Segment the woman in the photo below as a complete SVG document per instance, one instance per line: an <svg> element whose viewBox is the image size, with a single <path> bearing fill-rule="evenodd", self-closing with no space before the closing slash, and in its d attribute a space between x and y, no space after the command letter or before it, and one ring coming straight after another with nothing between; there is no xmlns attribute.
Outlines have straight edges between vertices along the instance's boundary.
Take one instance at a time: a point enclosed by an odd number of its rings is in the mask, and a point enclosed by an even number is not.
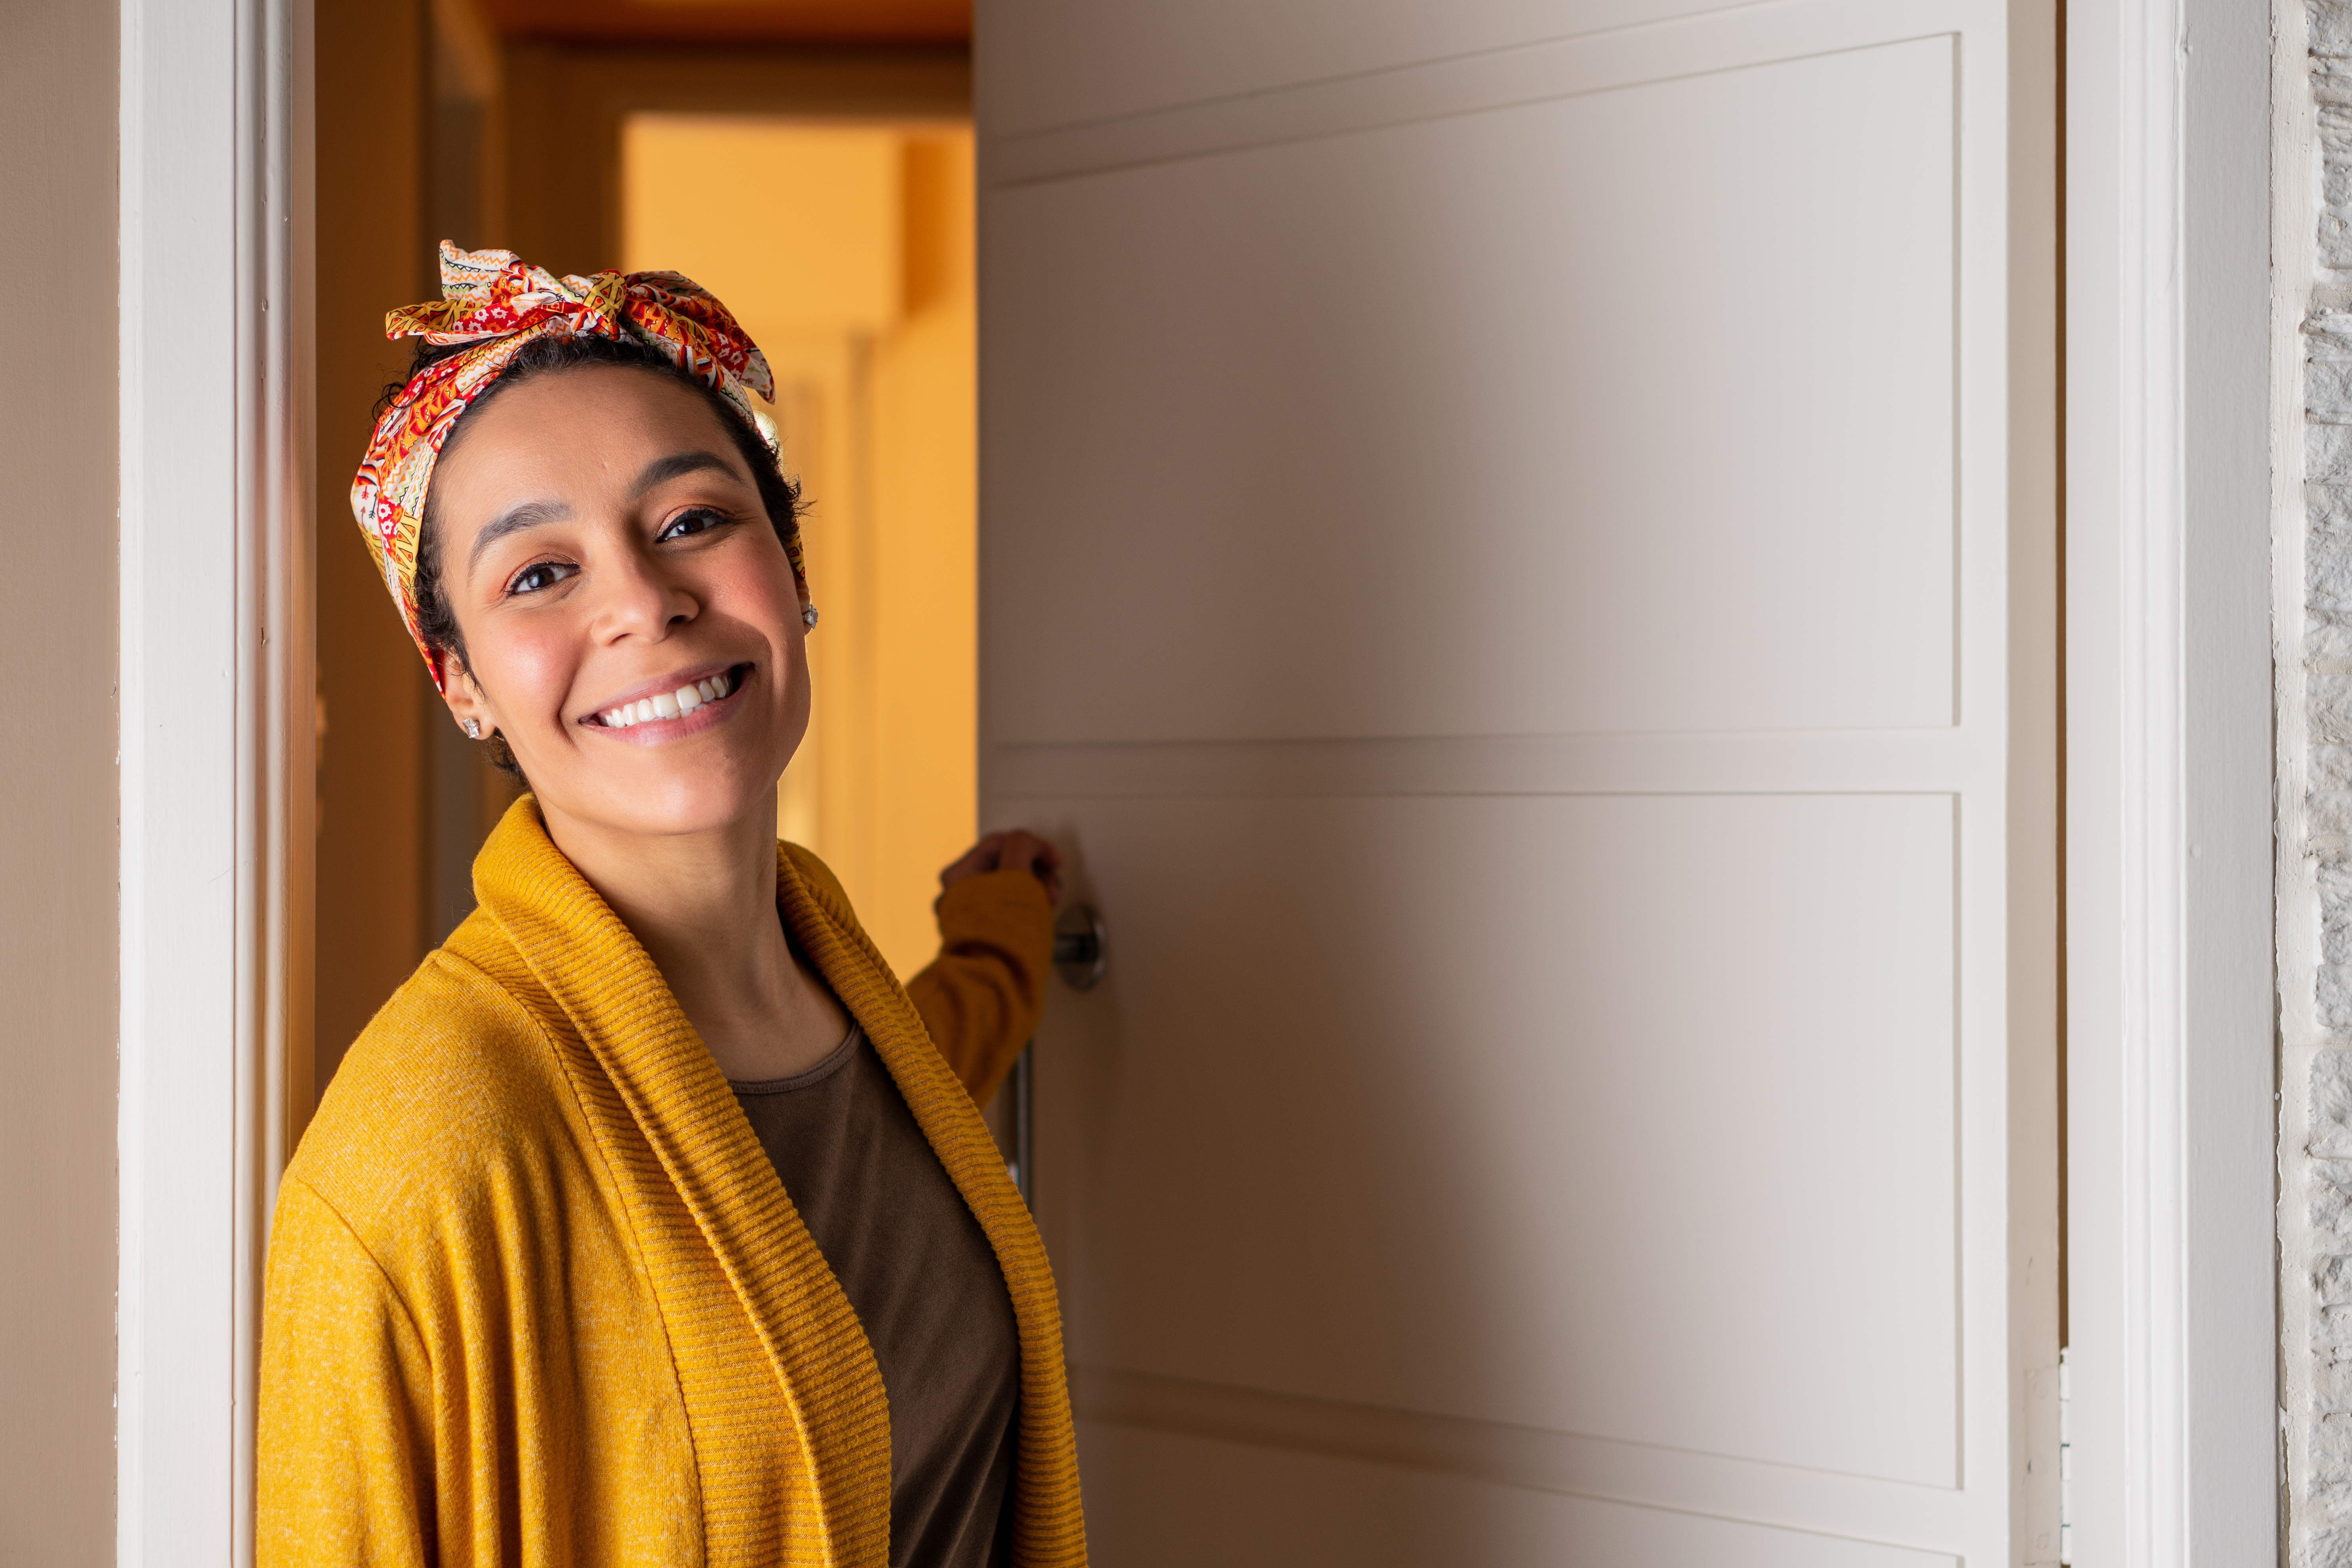
<svg viewBox="0 0 2352 1568"><path fill-rule="evenodd" d="M529 786L477 859L478 911L413 976L352 1047L283 1182L270 1248L258 1431L259 1557L265 1564L1082 1564L1086 1557L1054 1286L1037 1236L976 1109L1036 1015L1054 858L1025 834L985 841L943 877L948 954L916 982L923 1010L892 977L821 863L775 837L776 784L809 720L803 634L816 620L801 567L793 492L755 427L745 393L770 391L766 364L719 303L675 273L554 279L507 254L443 247L444 300L393 313L390 332L422 336L418 367L381 421L354 487L354 510L454 718L520 769ZM926 1012L958 1043L952 1068L926 1033Z"/></svg>

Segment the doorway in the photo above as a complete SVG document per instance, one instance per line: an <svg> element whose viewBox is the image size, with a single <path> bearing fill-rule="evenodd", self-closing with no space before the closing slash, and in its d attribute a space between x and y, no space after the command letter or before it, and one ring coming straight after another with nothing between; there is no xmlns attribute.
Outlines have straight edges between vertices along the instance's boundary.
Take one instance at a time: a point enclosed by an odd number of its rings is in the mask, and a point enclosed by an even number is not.
<svg viewBox="0 0 2352 1568"><path fill-rule="evenodd" d="M380 338L383 310L434 293L434 244L509 248L558 273L656 265L688 271L740 309L779 374L774 425L807 492L811 578L824 618L811 643L817 718L782 799L783 825L833 865L894 969L910 975L936 949L929 910L937 871L971 839L974 767L972 207L968 10L952 5L536 7L520 0L409 0L319 7L320 77L341 85L320 105L319 871L315 1079L322 1093L344 1048L417 962L471 910L471 860L512 793L447 720L350 529L347 488L377 395L404 374L407 348Z"/></svg>
<svg viewBox="0 0 2352 1568"><path fill-rule="evenodd" d="M2231 32L2260 34L2260 12L2242 12L2184 57L2178 8L2073 5L2081 94L2074 100L2068 264L2081 274L2077 299L2113 308L2095 321L2087 307L2069 353L2073 384L2084 390L2069 447L2079 612L2069 616L2089 658L2079 666L2070 724L2091 742L2076 752L2075 1048L2079 1064L2097 1052L2102 1072L2077 1076L2076 1290L2073 1308L2077 1347L2106 1358L2090 1377L2077 1376L2078 1415L2087 1388L2106 1436L2092 1460L2103 1552L2242 1548L2246 1561L2266 1560L2271 1499L2262 1483L2246 1486L2233 1466L2267 1467L2273 1341L2265 1292L2221 1300L2215 1266L2268 1239L2267 1169L2259 1135L2240 1142L2257 1156L2217 1190L2207 1153L2216 1130L2260 1134L2267 1084L2265 973L2259 961L2223 973L2234 959L2214 938L2257 926L2267 894L2261 788L2251 811L2210 788L2210 757L2251 766L2260 785L2259 734L2250 747L2224 721L2233 712L2209 680L2217 647L2239 661L2242 711L2262 718L2265 644L2236 600L2210 615L2240 581L2213 568L2217 556L2234 571L2259 545L2259 532L2183 477L2229 442L2243 443L2245 420L2179 417L2183 388L2227 407L2260 400L2227 374L2231 354L2258 361L2257 333L2232 325L2225 306L2262 298L2263 253L2258 245L2247 285L2206 264L2244 229L2222 219L2258 183L2189 177L2228 144L2212 132L2252 124L2259 142L2263 113L2260 37L2249 44ZM124 492L121 1515L125 1557L184 1548L191 1540L232 1555L242 1515L236 1506L239 1361L247 1352L257 1248L252 1200L285 1151L274 1125L234 1130L183 1113L202 1103L247 1104L251 1083L299 1079L267 1008L236 1011L226 999L230 964L192 966L193 939L233 934L277 966L262 984L270 1004L308 1013L300 931L184 846L289 844L283 824L305 819L275 785L254 794L274 820L231 791L247 763L227 745L257 710L247 689L230 690L186 657L184 641L154 637L185 624L268 670L300 669L296 638L262 645L232 622L231 595L188 595L208 552L227 560L232 543L296 544L281 523L299 507L247 523L232 517L228 486ZM126 383L160 365L202 374L147 382L150 395L211 415L244 385L214 350L217 322L251 308L218 282L261 276L247 233L233 227L235 180L261 166L257 146L304 148L271 117L305 100L258 74L231 92L227 17L152 4L124 12L123 255L144 268L147 294L126 289L124 316ZM1068 162L1076 143L1050 133L1126 100L1137 121L1110 128L1129 165L1163 158L1171 130L1241 147L1235 119L1278 130L1301 104L1258 96L1286 72L1297 79L1307 30L1234 47L1249 17L1235 7L1208 8L1208 20L1232 25L1225 47L1185 47L1192 40L1163 26L1109 61L1110 69L1069 72L1028 128L1031 172ZM381 85L382 124L416 130L426 55L421 5L373 9L393 35L359 51L355 73L338 70L328 34L352 20L320 8L320 75L339 100ZM320 263L333 243L363 266L372 254L390 263L422 253L407 214L419 210L414 164L365 190L332 177L320 182ZM1295 1402L1272 1407L1298 1447L1360 1445L1381 1431L1366 1406L1335 1427L1295 1424L1335 1413ZM2253 871L2219 874L2210 837L2201 869L2179 855L2181 824L2252 829ZM1203 1415L1169 1398L1130 1412L1129 1430L1173 1433L1187 1420L1237 1432L1251 1407L1222 1395ZM170 417L123 433L125 476L170 472L187 435ZM1491 36L1518 7L1426 8L1407 20L1487 29L1450 58L1481 69L1484 56L1510 43ZM321 286L321 344L365 340L343 334L327 296L382 300L420 297L413 282L352 289L347 271ZM1410 29L1328 28L1317 41L1353 51L1339 64L1359 74L1384 68L1365 54L1392 47ZM322 524L341 529L334 433L321 363ZM1264 783L1314 781L1297 761L1307 752L1274 746L1234 754ZM1034 8L1081 43L1099 21L1083 6ZM2215 990L2252 1018L2216 1046L2210 1025ZM389 732L400 713L422 710L412 691L381 710L343 707ZM299 345L273 347L274 385L300 385ZM605 21L672 7L568 6ZM1973 6L1958 18L1960 32L1997 26L2000 13ZM1317 75L1343 110L1361 79ZM381 244L371 222L408 224L406 247ZM129 826L186 822L194 831L133 839ZM1204 79L1204 68L1241 62L1244 80ZM254 427L278 433L299 427L265 409ZM1590 1470L1595 1487L1625 1485L1623 1468ZM2235 1427L2213 1416L2216 1370ZM415 816L388 852L413 857ZM1391 747L1400 781L1412 783L1414 758ZM401 910L387 912L399 942L417 940ZM1188 121L1156 117L1172 106L1211 105ZM1380 1450L1392 1465L1412 1461L1410 1442ZM266 108L231 134L225 113ZM351 610L383 619L380 591ZM1939 33L1948 13L1928 11L1921 37ZM2208 1504L2233 1488L2236 1518ZM2176 688L2183 668L2199 672L2183 703ZM379 792L412 791L414 782L379 778ZM214 990L178 983L204 966ZM293 292L248 291L251 300L301 300ZM323 174L331 136L323 118L319 139ZM289 188L282 169L268 188L274 201ZM264 7L271 25L287 26L286 7ZM2020 7L2018 34L2043 17ZM1279 1420L1260 1421L1265 1436L1285 1436ZM201 279L185 264L194 257L212 269ZM321 607L331 617L335 600L321 583ZM1007 61L1021 65L1024 51L1008 47ZM710 80L727 74L726 62L710 67ZM2184 123L2200 125L2194 136L2177 133Z"/></svg>

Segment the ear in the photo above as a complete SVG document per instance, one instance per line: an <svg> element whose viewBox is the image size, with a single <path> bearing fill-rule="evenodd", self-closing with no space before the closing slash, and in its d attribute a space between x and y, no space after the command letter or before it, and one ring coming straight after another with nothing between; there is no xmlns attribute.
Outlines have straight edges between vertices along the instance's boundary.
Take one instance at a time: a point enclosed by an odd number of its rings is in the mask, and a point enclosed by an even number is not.
<svg viewBox="0 0 2352 1568"><path fill-rule="evenodd" d="M486 740L497 731L497 722L486 698L458 657L453 653L445 658L444 669L445 681L442 699L461 729L467 729L470 738Z"/></svg>

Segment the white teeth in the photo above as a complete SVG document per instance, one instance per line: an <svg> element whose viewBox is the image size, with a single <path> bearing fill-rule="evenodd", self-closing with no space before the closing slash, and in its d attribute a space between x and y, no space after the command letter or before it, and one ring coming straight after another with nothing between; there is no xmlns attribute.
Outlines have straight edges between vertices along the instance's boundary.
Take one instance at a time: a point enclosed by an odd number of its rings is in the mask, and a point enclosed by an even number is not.
<svg viewBox="0 0 2352 1568"><path fill-rule="evenodd" d="M675 719L692 713L702 705L728 697L735 685L728 672L723 673L646 699L617 706L601 714L602 722L608 728L624 729L657 719Z"/></svg>

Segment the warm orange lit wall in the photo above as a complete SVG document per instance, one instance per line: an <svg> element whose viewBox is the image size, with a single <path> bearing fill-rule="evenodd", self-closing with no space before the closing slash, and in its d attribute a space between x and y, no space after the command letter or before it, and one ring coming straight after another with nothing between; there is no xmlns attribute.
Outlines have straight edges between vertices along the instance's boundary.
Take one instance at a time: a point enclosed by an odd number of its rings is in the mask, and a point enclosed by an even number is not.
<svg viewBox="0 0 2352 1568"><path fill-rule="evenodd" d="M929 909L939 870L974 837L977 805L977 406L972 155L968 133L950 137L910 138L906 144L907 318L877 349L873 376L874 420L872 570L874 574L873 858L875 883L893 902L877 924L886 953L908 974L929 959L937 942Z"/></svg>
<svg viewBox="0 0 2352 1568"><path fill-rule="evenodd" d="M408 353L383 337L384 310L425 297L428 240L421 232L426 13L421 0L317 0L318 64L318 659L325 729L320 742L317 865L316 1080L322 1089L352 1038L419 962L425 947L424 727L431 689L349 511L348 486L369 434L372 408L384 384L404 374Z"/></svg>
<svg viewBox="0 0 2352 1568"><path fill-rule="evenodd" d="M780 383L776 407L787 464L803 477L811 508L806 529L812 591L824 616L809 645L816 702L812 733L782 786L782 827L834 867L886 955L903 975L927 963L937 944L929 909L938 870L972 838L975 807L975 384L971 150L963 126L820 125L773 120L642 116L624 132L624 265L685 270L729 302L765 350Z"/></svg>
<svg viewBox="0 0 2352 1568"><path fill-rule="evenodd" d="M116 624L117 7L81 0L32 0L8 5L0 78L0 271L16 281L26 321L0 391L0 509L9 552L0 605L20 680L42 689L37 721L22 721L0 754L0 988L7 1001L0 1035L0 1563L89 1568L114 1561L114 1316L116 1271L117 802Z"/></svg>

